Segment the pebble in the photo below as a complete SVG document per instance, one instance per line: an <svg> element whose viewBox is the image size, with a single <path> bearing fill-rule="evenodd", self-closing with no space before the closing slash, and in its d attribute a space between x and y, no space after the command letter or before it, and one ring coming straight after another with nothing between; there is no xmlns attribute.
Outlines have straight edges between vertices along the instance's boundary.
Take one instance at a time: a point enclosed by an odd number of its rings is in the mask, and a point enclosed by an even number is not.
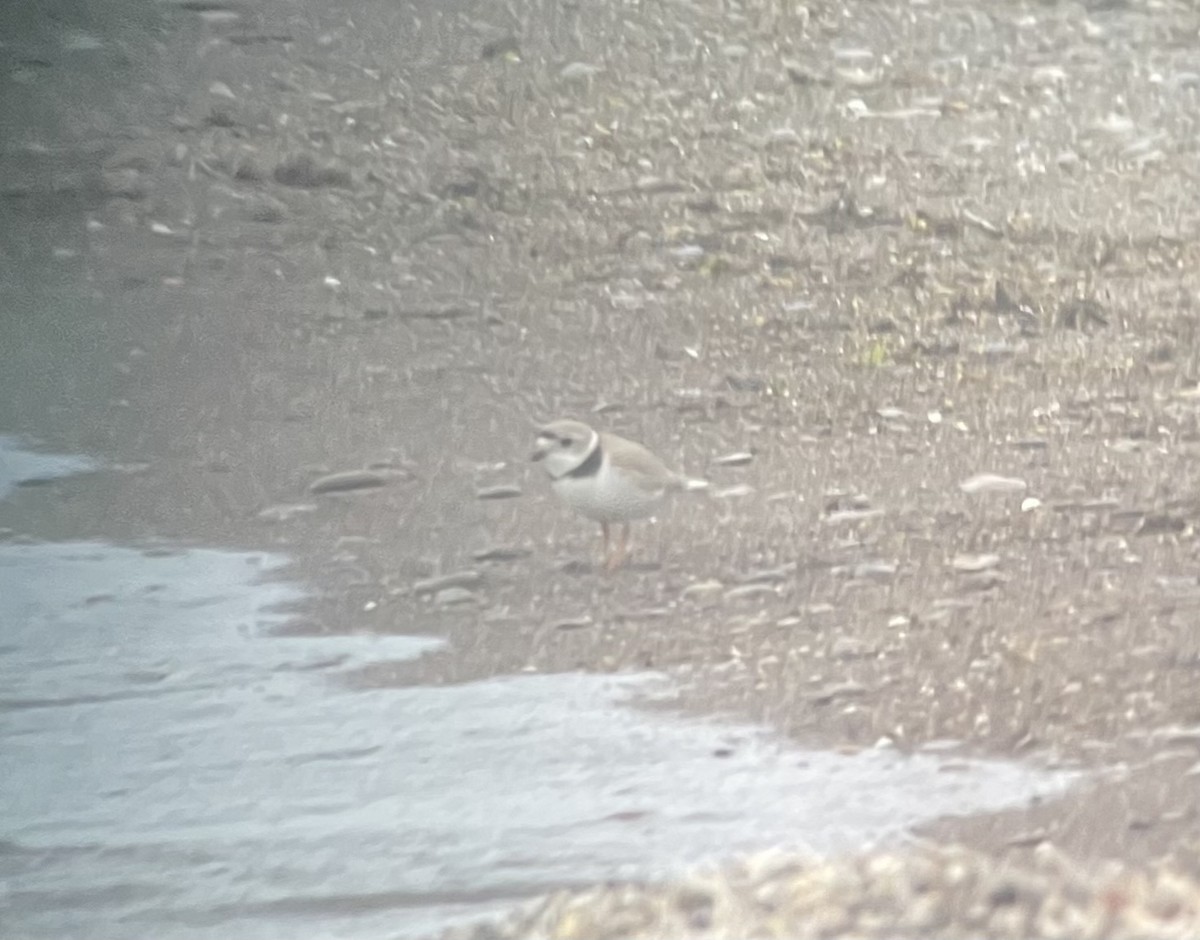
<svg viewBox="0 0 1200 940"><path fill-rule="evenodd" d="M514 498L521 496L523 492L520 486L513 484L502 484L478 488L476 491L476 498L482 500L497 500Z"/></svg>
<svg viewBox="0 0 1200 940"><path fill-rule="evenodd" d="M750 495L754 493L754 488L746 484L738 484L733 486L717 490L712 492L712 498L717 499L732 499L739 498Z"/></svg>
<svg viewBox="0 0 1200 940"><path fill-rule="evenodd" d="M433 599L435 604L442 606L451 606L463 604L474 603L479 599L474 592L462 587L453 586L437 591Z"/></svg>
<svg viewBox="0 0 1200 940"><path fill-rule="evenodd" d="M907 420L911 417L905 410L895 407L883 407L876 410L876 414L882 419L888 421L903 421Z"/></svg>
<svg viewBox="0 0 1200 940"><path fill-rule="evenodd" d="M702 246L693 244L689 244L670 249L669 253L677 260L682 263L693 263L698 261L704 256L705 252Z"/></svg>
<svg viewBox="0 0 1200 940"><path fill-rule="evenodd" d="M959 554L953 559L951 566L955 571L967 573L978 573L997 566L1001 560L999 555L988 553L982 554Z"/></svg>
<svg viewBox="0 0 1200 940"><path fill-rule="evenodd" d="M298 503L296 504L278 504L261 509L257 515L260 520L267 522L285 522L298 515L316 511L318 506L312 503Z"/></svg>
<svg viewBox="0 0 1200 940"><path fill-rule="evenodd" d="M819 705L828 704L838 699L843 698L859 697L865 695L869 690L860 683L850 681L829 684L809 695L808 699L811 703ZM855 658L863 654L857 650L853 653L834 654L840 658Z"/></svg>
<svg viewBox="0 0 1200 940"><path fill-rule="evenodd" d="M412 586L413 593L419 596L438 593L450 588L471 588L483 582L483 576L479 571L472 569L467 569L417 581Z"/></svg>
<svg viewBox="0 0 1200 940"><path fill-rule="evenodd" d="M725 591L724 596L725 600L738 600L768 595L773 596L777 595L778 591L776 587L770 584L758 583L751 583L737 586Z"/></svg>
<svg viewBox="0 0 1200 940"><path fill-rule="evenodd" d="M560 77L569 82L573 82L586 81L603 70L599 67L591 64L580 62L572 62L562 68L560 72Z"/></svg>
<svg viewBox="0 0 1200 940"><path fill-rule="evenodd" d="M283 221L288 215L287 206L281 201L265 193L260 193L249 197L243 207L243 214L250 221L272 224Z"/></svg>
<svg viewBox="0 0 1200 940"><path fill-rule="evenodd" d="M872 560L857 563L852 566L838 566L830 570L836 575L847 576L856 580L870 579L887 580L893 577L898 571L897 563L881 560Z"/></svg>
<svg viewBox="0 0 1200 940"><path fill-rule="evenodd" d="M1003 494L1024 492L1028 485L1022 479L987 473L980 473L963 481L958 485L961 491L971 495L989 493L999 493Z"/></svg>
<svg viewBox="0 0 1200 940"><path fill-rule="evenodd" d="M328 187L349 188L353 185L350 172L343 168L330 165L320 165L309 154L297 154L281 162L275 167L273 175L276 182L289 187L311 189Z"/></svg>
<svg viewBox="0 0 1200 940"><path fill-rule="evenodd" d="M102 190L106 196L129 199L135 201L143 199L149 194L149 186L143 175L138 169L131 167L121 167L113 169L105 170L102 175Z"/></svg>
<svg viewBox="0 0 1200 940"><path fill-rule="evenodd" d="M564 889L497 920L453 928L443 934L443 940L513 940L618 937L629 940L669 937L786 937L792 940L850 936L872 940L924 937L969 937L993 940L1026 940L1030 937L1103 937L1112 940L1152 937L1168 940L1200 936L1200 883L1165 864L1148 869L1118 862L1087 869L1063 854L1039 832L1029 860L996 859L962 846L926 845L828 860L776 850L752 855L735 864L699 869L691 875L658 885L615 882L581 890Z"/></svg>
<svg viewBox="0 0 1200 940"><path fill-rule="evenodd" d="M472 559L476 561L512 561L529 557L532 553L530 549L518 546L497 545L485 548L472 553Z"/></svg>
<svg viewBox="0 0 1200 940"><path fill-rule="evenodd" d="M566 631L581 629L592 626L594 622L590 616L585 614L574 618L565 618L557 621L552 624L552 628L557 630Z"/></svg>
<svg viewBox="0 0 1200 940"><path fill-rule="evenodd" d="M744 452L736 452L714 458L712 461L713 465L720 466L743 466L749 464L753 459L753 453L742 451Z"/></svg>
<svg viewBox="0 0 1200 940"><path fill-rule="evenodd" d="M832 512L822 520L826 525L851 524L882 516L884 511L880 509L852 509Z"/></svg>
<svg viewBox="0 0 1200 940"><path fill-rule="evenodd" d="M681 593L681 598L686 599L697 599L701 600L714 594L724 589L724 585L720 580L710 579L688 585Z"/></svg>
<svg viewBox="0 0 1200 940"><path fill-rule="evenodd" d="M369 470L349 470L325 475L312 482L309 487L309 491L314 494L320 494L351 491L383 487L387 482L387 477L383 474Z"/></svg>
<svg viewBox="0 0 1200 940"><path fill-rule="evenodd" d="M753 570L737 576L738 582L742 584L767 583L776 583L788 580L796 574L797 566L795 562L790 562L776 567Z"/></svg>

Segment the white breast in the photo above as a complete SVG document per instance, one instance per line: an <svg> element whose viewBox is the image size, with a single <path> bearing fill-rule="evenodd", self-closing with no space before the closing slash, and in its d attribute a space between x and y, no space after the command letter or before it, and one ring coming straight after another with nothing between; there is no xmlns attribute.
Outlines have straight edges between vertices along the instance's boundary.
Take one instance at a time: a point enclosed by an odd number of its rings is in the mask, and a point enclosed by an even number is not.
<svg viewBox="0 0 1200 940"><path fill-rule="evenodd" d="M602 522L623 522L647 517L652 514L663 494L664 489L650 490L637 486L621 471L612 469L606 455L598 473L593 476L580 478L565 476L554 480L552 484L556 494L573 509L590 518Z"/></svg>

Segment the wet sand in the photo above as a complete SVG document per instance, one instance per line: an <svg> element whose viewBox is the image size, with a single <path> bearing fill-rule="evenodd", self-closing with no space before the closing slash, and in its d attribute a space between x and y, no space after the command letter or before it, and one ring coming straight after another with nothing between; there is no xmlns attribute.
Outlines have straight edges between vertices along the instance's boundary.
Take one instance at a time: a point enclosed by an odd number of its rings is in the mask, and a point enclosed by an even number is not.
<svg viewBox="0 0 1200 940"><path fill-rule="evenodd" d="M1080 860L1174 861L1193 872L1196 575L1195 76L1189 55L1198 15L1184 4L1068 5L936 2L924 6L648 3L577 6L529 1L507 13L481 3L423 9L364 1L350 10L280 4L167 11L161 29L121 31L121 106L70 119L5 139L5 226L4 331L24 367L5 374L1 431L33 433L64 452L94 454L124 472L62 482L7 507L4 525L37 538L171 539L287 553L322 596L304 608L293 631L421 634L446 639L445 652L360 671L360 685L437 684L531 672L665 670L684 686L680 710L760 722L805 745L867 748L884 739L903 751L952 740L966 752L1110 771L1093 795L982 820L940 824L928 834L1017 860L1049 843ZM610 578L598 572L594 529L564 513L526 462L530 421L573 413L648 443L671 462L714 482L709 501L674 504L640 533L636 564ZM75 89L85 50L21 52L23 72L51 102ZM337 496L308 492L322 474L369 467L383 485ZM75 359L68 368L44 324L58 310ZM102 314L82 321L62 305L83 290ZM418 589L425 579L462 572L450 593ZM477 498L496 484L520 488L513 499ZM753 458L733 467L716 459L739 451Z"/></svg>

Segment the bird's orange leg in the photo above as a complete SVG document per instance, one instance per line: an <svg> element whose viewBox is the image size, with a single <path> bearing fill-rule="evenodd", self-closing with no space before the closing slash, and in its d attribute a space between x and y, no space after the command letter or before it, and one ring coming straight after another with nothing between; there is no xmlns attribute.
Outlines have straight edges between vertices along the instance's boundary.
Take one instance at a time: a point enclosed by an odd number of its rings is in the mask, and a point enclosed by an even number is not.
<svg viewBox="0 0 1200 940"><path fill-rule="evenodd" d="M624 524L618 529L617 547L616 551L611 557L607 566L607 570L613 571L622 565L628 556L628 543L630 527L629 524Z"/></svg>

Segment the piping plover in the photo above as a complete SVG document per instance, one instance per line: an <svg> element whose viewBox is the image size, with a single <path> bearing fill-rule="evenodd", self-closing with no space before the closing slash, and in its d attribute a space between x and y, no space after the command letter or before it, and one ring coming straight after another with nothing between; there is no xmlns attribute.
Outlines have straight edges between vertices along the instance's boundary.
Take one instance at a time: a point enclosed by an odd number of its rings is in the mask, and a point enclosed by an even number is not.
<svg viewBox="0 0 1200 940"><path fill-rule="evenodd" d="M668 491L703 490L709 485L704 481L690 479L667 468L660 459L640 444L612 434L598 431L579 421L563 419L538 427L532 461L541 461L550 477L555 494L579 513L600 523L604 542L605 568L610 571L621 565L628 554L629 522L651 515L659 502ZM619 523L616 551L610 551L610 527Z"/></svg>

